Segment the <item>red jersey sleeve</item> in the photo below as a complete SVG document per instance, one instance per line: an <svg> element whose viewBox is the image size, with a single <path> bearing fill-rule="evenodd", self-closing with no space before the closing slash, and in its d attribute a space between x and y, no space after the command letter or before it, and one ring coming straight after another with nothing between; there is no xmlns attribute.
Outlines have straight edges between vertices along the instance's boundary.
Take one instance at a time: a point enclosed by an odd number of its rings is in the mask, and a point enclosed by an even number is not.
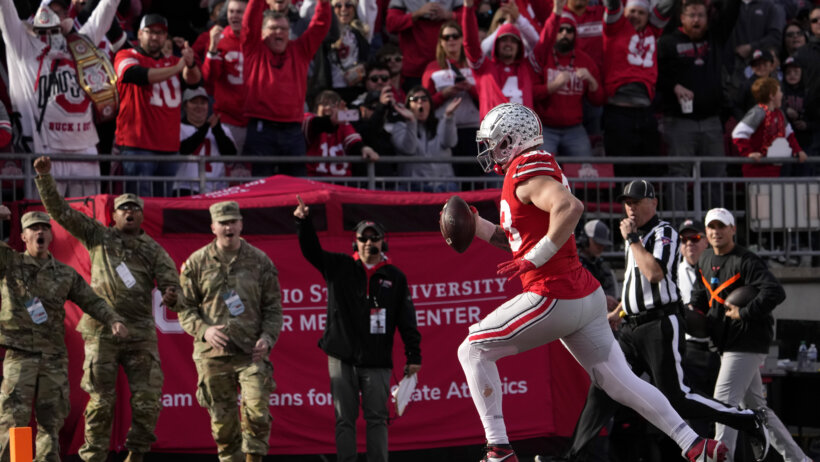
<svg viewBox="0 0 820 462"><path fill-rule="evenodd" d="M114 65L116 74L119 80L123 80L124 72L133 66L141 64L134 49L120 50L115 56Z"/></svg>
<svg viewBox="0 0 820 462"><path fill-rule="evenodd" d="M563 182L563 173L552 155L543 151L535 151L520 155L521 161L515 162L512 164L513 171L509 174L515 186L533 177L544 175L549 176L559 182Z"/></svg>

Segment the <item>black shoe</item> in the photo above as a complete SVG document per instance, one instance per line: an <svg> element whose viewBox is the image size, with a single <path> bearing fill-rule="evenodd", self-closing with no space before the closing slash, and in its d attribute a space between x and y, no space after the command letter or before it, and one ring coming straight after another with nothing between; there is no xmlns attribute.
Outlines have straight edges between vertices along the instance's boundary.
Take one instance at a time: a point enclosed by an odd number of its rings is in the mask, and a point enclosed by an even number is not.
<svg viewBox="0 0 820 462"><path fill-rule="evenodd" d="M753 431L748 432L749 440L755 460L758 462L763 461L767 456L770 445L769 433L766 426L767 422L766 412L765 408L761 408L753 410L754 414L756 427Z"/></svg>

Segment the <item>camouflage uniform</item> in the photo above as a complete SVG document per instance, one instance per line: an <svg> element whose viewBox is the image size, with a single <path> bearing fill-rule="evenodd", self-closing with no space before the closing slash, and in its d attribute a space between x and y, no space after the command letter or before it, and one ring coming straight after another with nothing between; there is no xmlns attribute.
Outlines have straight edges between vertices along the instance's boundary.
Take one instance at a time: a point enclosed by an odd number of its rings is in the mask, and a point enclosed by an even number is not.
<svg viewBox="0 0 820 462"><path fill-rule="evenodd" d="M33 402L37 424L36 451L35 461L59 461L59 432L69 411L67 351L64 340L65 300L71 300L108 330L114 322L123 322L100 297L96 295L80 275L72 268L56 260L50 254L48 259L42 260L25 253L16 252L4 244L0 244L0 297L2 301L0 312L0 344L7 349L3 369L3 381L0 390L0 460L9 461L9 428L29 425ZM38 324L27 308L34 296L40 300L47 317Z"/></svg>
<svg viewBox="0 0 820 462"><path fill-rule="evenodd" d="M244 461L243 454L266 455L269 449L268 442L272 420L269 407L269 395L274 391L273 368L268 358L256 362L252 362L252 351L258 339L265 339L272 348L282 327L281 297L277 270L265 253L242 240L236 258L223 262L215 241L193 253L183 265L180 279L182 286L181 309L178 317L184 330L194 337L194 359L198 373L197 399L201 406L207 408L211 418L212 435L217 445L219 461ZM224 331L231 341L225 350L214 348L204 339L205 332L211 325L225 325ZM244 304L244 312L236 316L231 315L223 297L233 289ZM236 405L236 393L237 383L241 389L241 431Z"/></svg>
<svg viewBox="0 0 820 462"><path fill-rule="evenodd" d="M85 462L103 462L108 456L116 395L115 386L120 364L127 376L131 393L132 423L126 438L125 447L133 453L147 453L155 439L154 430L161 407L161 390L163 381L152 309L152 293L154 282L162 293L169 287L178 287L178 275L174 262L163 248L144 232L134 236L126 235L114 227L106 227L94 219L71 208L56 190L56 185L51 175L39 175L35 181L48 214L88 249L91 262L91 287L123 317L130 336L125 340L116 339L104 326L87 315L83 316L77 327L85 341L84 374L80 386L91 395L85 411L85 442L78 453ZM125 264L136 282L131 288L127 288L116 269L121 264Z"/></svg>

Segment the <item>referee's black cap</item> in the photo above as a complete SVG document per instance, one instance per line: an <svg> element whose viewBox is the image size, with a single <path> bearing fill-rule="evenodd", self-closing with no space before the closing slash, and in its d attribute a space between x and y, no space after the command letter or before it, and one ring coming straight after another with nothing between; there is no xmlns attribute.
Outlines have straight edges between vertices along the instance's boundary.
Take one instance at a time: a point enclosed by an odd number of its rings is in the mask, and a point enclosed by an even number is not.
<svg viewBox="0 0 820 462"><path fill-rule="evenodd" d="M655 190L651 183L645 180L633 180L625 186L622 194L617 197L617 202L622 202L627 199L656 198Z"/></svg>

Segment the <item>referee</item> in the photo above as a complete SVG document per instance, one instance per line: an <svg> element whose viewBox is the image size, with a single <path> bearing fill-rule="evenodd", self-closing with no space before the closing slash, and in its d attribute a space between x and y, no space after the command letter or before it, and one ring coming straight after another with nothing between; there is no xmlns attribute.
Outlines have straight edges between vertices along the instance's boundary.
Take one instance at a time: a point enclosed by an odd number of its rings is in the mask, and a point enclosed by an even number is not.
<svg viewBox="0 0 820 462"><path fill-rule="evenodd" d="M652 381L684 419L701 419L719 422L749 433L756 461L764 460L769 446L768 433L764 424L765 414L754 410L740 410L693 391L686 385L681 362L685 350L684 321L677 283L677 265L679 258L678 234L670 224L657 216L657 200L653 186L647 180L634 180L626 185L618 201L623 203L626 215L620 224L621 234L626 242L626 267L623 286L621 312L624 322L618 340L628 361L636 375L648 374ZM599 388L591 385L584 408L576 426L568 458L575 461L620 406Z"/></svg>

